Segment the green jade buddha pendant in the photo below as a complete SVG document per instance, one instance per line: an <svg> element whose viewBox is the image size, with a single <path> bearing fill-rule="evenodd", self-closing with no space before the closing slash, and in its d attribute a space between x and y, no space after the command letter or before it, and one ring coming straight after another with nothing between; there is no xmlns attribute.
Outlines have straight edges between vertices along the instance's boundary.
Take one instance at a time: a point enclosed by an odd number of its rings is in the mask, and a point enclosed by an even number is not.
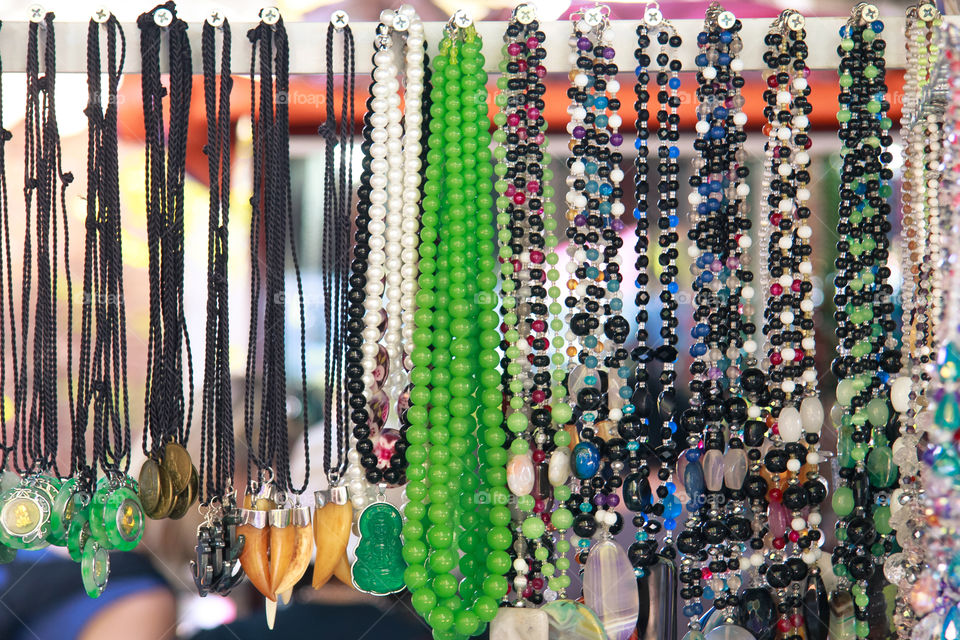
<svg viewBox="0 0 960 640"><path fill-rule="evenodd" d="M402 554L402 518L400 512L390 502L374 502L364 509L359 518L358 525L361 537L356 552L356 560L351 569L351 576L355 586L359 590L370 594L382 596L398 592L404 588L404 572L407 566Z"/></svg>

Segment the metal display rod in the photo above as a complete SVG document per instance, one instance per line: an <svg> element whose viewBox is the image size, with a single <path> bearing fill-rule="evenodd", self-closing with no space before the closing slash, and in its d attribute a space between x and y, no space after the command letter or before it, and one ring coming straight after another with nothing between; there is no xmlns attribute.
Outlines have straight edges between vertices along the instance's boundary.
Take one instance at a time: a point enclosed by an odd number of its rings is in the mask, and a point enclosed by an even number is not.
<svg viewBox="0 0 960 640"><path fill-rule="evenodd" d="M286 22L290 46L290 73L305 75L325 73L324 44L327 22ZM840 40L839 30L847 21L846 17L833 18L807 18L805 26L809 48L807 63L811 69L838 69L839 60L836 50ZM55 26L57 43L57 73L86 73L85 57L88 22L57 22ZM3 21L0 31L0 54L5 72L25 72L28 21ZM570 68L568 42L573 29L570 21L541 22L546 38L547 57L544 64L549 72L567 73ZM764 37L770 28L773 19L742 19L743 61L745 70L759 70L768 68L761 58L765 50ZM637 45L636 29L638 21L613 20L611 24L615 35L616 61L623 73L631 73L635 65L634 52ZM885 27L882 35L887 42L886 65L888 69L901 69L905 66L904 17L882 17ZM502 38L508 23L501 21L479 21L474 24L484 41L483 52L488 72L496 72L501 55ZM350 26L357 44L357 73L369 73L372 69L372 50L378 22L351 22ZM684 40L679 52L685 71L696 70L694 60L698 51L696 37L703 27L703 20L685 19L670 21ZM238 36L254 26L256 22L230 22L233 31L232 50L233 73L249 74L250 45L246 38ZM125 22L123 27L127 40L127 56L124 68L125 73L139 73L139 30L135 23ZM446 22L424 22L429 55L435 54ZM201 23L190 23L189 29L195 69L201 69L200 45ZM944 22L960 22L958 16L944 16Z"/></svg>

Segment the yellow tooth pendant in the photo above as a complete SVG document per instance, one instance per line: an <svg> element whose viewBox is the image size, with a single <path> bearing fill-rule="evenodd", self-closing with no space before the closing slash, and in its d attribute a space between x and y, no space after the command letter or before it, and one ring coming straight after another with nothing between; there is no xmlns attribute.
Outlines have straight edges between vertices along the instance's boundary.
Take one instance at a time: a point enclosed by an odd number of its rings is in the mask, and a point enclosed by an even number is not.
<svg viewBox="0 0 960 640"><path fill-rule="evenodd" d="M346 551L349 540L353 516L352 504L348 498L346 487L332 487L329 491L315 491L316 508L313 521L313 533L316 546L316 555L312 579L313 588L318 589L328 582L340 562L346 562ZM349 576L349 568L346 575Z"/></svg>
<svg viewBox="0 0 960 640"><path fill-rule="evenodd" d="M288 527L293 533L293 546L292 553L284 570L277 573L278 580L271 583L274 591L278 596L286 594L285 603L289 598L289 594L303 576L309 566L314 546L314 542L311 524L311 511L309 507L296 507L290 510L290 517ZM271 571L273 576L272 559L271 557Z"/></svg>
<svg viewBox="0 0 960 640"><path fill-rule="evenodd" d="M254 587L269 600L273 600L275 596L270 584L270 568L269 555L270 535L268 513L277 507L275 489L267 482L254 496L248 492L243 501L244 508L240 512L241 522L237 529L237 533L244 536L245 542L239 559L245 573Z"/></svg>

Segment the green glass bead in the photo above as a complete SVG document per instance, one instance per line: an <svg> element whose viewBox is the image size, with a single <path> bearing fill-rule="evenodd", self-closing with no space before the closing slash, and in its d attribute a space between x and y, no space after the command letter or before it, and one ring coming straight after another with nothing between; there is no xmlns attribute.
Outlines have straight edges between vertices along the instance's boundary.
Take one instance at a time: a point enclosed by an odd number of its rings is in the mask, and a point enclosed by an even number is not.
<svg viewBox="0 0 960 640"><path fill-rule="evenodd" d="M834 493L831 501L834 511L838 517L844 517L852 513L854 506L854 501L852 489L846 486L841 486L836 489Z"/></svg>
<svg viewBox="0 0 960 640"><path fill-rule="evenodd" d="M837 386L836 391L837 402L842 406L849 407L852 400L856 393L854 387L853 379L847 378L840 381Z"/></svg>
<svg viewBox="0 0 960 640"><path fill-rule="evenodd" d="M873 515L875 527L878 533L885 535L892 533L893 530L889 522L891 514L890 507L885 505L876 508Z"/></svg>
<svg viewBox="0 0 960 640"><path fill-rule="evenodd" d="M868 420L873 426L882 427L886 425L889 419L889 406L886 400L882 398L873 398L868 402L867 407Z"/></svg>
<svg viewBox="0 0 960 640"><path fill-rule="evenodd" d="M891 448L887 446L879 446L873 448L867 458L866 467L869 480L871 485L877 488L886 488L892 485L896 478L898 471L893 459Z"/></svg>
<svg viewBox="0 0 960 640"><path fill-rule="evenodd" d="M545 524L539 516L534 515L525 519L522 525L522 531L524 536L530 539L539 539L545 531Z"/></svg>
<svg viewBox="0 0 960 640"><path fill-rule="evenodd" d="M570 528L573 523L573 515L566 507L560 507L551 514L551 523L559 530L565 530Z"/></svg>

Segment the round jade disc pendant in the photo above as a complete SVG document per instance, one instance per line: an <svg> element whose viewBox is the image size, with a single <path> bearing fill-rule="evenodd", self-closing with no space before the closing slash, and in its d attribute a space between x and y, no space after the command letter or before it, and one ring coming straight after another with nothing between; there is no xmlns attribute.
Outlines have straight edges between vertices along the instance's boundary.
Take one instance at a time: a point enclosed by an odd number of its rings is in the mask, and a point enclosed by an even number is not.
<svg viewBox="0 0 960 640"><path fill-rule="evenodd" d="M95 599L101 595L106 585L109 574L109 553L95 538L89 538L83 547L81 566L81 573L84 586L88 596Z"/></svg>
<svg viewBox="0 0 960 640"><path fill-rule="evenodd" d="M50 532L50 523L51 501L48 494L32 484L24 483L6 492L0 498L0 541L14 549L39 549L48 545L46 538Z"/></svg>
<svg viewBox="0 0 960 640"><path fill-rule="evenodd" d="M137 494L126 486L113 490L107 497L103 513L103 519L106 535L114 549L128 551L136 547L142 538L144 530L144 512Z"/></svg>
<svg viewBox="0 0 960 640"><path fill-rule="evenodd" d="M63 483L54 500L50 517L50 534L46 537L50 543L59 546L66 546L66 540L71 522L78 510L82 508L84 497L78 490L76 478L69 478Z"/></svg>
<svg viewBox="0 0 960 640"><path fill-rule="evenodd" d="M111 491L110 486L102 481L98 483L98 486L92 497L88 513L88 519L90 534L94 538L102 545L109 545L111 544L106 532L105 516L104 514L107 498Z"/></svg>

